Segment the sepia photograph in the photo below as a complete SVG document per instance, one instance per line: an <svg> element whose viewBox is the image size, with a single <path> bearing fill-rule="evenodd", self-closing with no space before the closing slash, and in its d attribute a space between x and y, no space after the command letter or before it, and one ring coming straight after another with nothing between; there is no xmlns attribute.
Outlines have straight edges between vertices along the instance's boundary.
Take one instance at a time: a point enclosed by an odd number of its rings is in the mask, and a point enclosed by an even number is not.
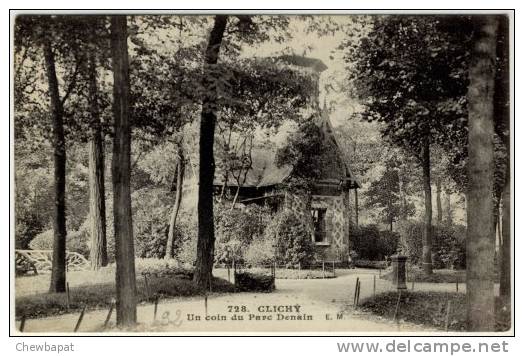
<svg viewBox="0 0 524 356"><path fill-rule="evenodd" d="M10 11L11 189L10 262L10 334L16 336L81 335L316 335L332 333L370 335L514 335L514 11L348 11L279 13L274 11L19 11Z"/></svg>

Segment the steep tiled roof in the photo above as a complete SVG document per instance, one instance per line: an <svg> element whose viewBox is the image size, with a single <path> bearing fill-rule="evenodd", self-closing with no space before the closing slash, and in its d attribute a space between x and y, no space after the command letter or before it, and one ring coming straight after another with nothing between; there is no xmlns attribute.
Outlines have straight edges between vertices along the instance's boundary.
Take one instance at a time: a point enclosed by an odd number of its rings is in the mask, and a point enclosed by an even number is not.
<svg viewBox="0 0 524 356"><path fill-rule="evenodd" d="M336 141L331 124L328 117L327 111L323 110L322 114L315 119L317 124L322 130L324 137L324 151L322 154L321 181L330 182L339 182L342 180L350 180L356 182L356 178L352 173ZM267 187L283 183L292 173L292 166L277 167L275 160L276 150L264 149L253 149L253 167L248 174L244 186L249 187ZM219 185L223 184L223 177L217 172L215 181L215 185ZM228 183L229 186L236 186L236 182L231 178Z"/></svg>

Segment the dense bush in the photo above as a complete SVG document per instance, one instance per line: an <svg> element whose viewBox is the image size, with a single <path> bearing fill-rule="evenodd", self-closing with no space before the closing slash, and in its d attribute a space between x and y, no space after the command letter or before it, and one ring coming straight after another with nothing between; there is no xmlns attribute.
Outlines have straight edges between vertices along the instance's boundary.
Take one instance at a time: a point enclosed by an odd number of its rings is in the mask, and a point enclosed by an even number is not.
<svg viewBox="0 0 524 356"><path fill-rule="evenodd" d="M274 239L275 253L275 259L278 264L291 267L300 264L305 265L311 262L314 257L314 245L311 238L311 233L300 219L291 211L285 210L276 214L271 222L266 229L264 238L270 240Z"/></svg>
<svg viewBox="0 0 524 356"><path fill-rule="evenodd" d="M135 256L142 258L149 258L151 257L160 258L164 257L170 216L172 205L172 201L164 191L159 189L151 189L143 188L132 193L133 215L133 220L135 247Z"/></svg>
<svg viewBox="0 0 524 356"><path fill-rule="evenodd" d="M464 226L460 225L454 225L450 226L442 225L437 225L432 228L433 235L432 254L433 264L435 268L453 268L462 269L466 267L466 261L465 242L466 230ZM399 224L399 231L403 238L404 250L412 263L418 264L422 254L422 239L424 226L423 222L408 221Z"/></svg>
<svg viewBox="0 0 524 356"><path fill-rule="evenodd" d="M89 258L90 247L89 244L90 235L87 228L87 224L83 224L78 231L71 231L67 232L66 245L66 250L73 252L77 252L83 255L84 257ZM53 250L53 230L51 229L43 232L39 234L29 243L29 247L34 250Z"/></svg>
<svg viewBox="0 0 524 356"><path fill-rule="evenodd" d="M272 292L275 288L274 278L270 275L262 274L258 274L246 272L239 272L235 274L235 286L238 291L247 292Z"/></svg>
<svg viewBox="0 0 524 356"><path fill-rule="evenodd" d="M215 248L215 262L223 264L231 264L233 260L240 262L244 261L245 255L249 249L251 243L256 242L261 240L265 229L271 219L270 212L268 208L255 205L243 206L239 206L239 208L231 209L229 204L217 204L215 207L215 235L216 239Z"/></svg>
<svg viewBox="0 0 524 356"><path fill-rule="evenodd" d="M255 266L263 266L272 264L275 260L275 248L276 240L274 237L266 236L262 236L261 238L253 241L248 247L244 256L245 262L250 265Z"/></svg>
<svg viewBox="0 0 524 356"><path fill-rule="evenodd" d="M142 275L146 274L149 275L153 275L154 277L167 276L172 276L178 278L191 280L193 276L192 270L181 267L178 261L171 259L143 258L137 258L135 261L136 275Z"/></svg>
<svg viewBox="0 0 524 356"><path fill-rule="evenodd" d="M466 230L465 226L458 225L448 226L440 225L433 228L434 235L433 236L433 253L434 251L433 262L435 268L445 268L466 269Z"/></svg>
<svg viewBox="0 0 524 356"><path fill-rule="evenodd" d="M353 245L353 249L358 255L360 259L375 261L383 260L396 252L399 236L396 232L386 231L380 231L376 225L363 225L352 230L351 237Z"/></svg>
<svg viewBox="0 0 524 356"><path fill-rule="evenodd" d="M388 262L383 260L381 261L377 261L363 260L357 259L353 261L353 266L359 268L381 269L384 269L388 267Z"/></svg>
<svg viewBox="0 0 524 356"><path fill-rule="evenodd" d="M44 228L44 224L41 218L34 212L20 209L16 211L15 224L15 245L17 249L26 249L29 247L30 243Z"/></svg>

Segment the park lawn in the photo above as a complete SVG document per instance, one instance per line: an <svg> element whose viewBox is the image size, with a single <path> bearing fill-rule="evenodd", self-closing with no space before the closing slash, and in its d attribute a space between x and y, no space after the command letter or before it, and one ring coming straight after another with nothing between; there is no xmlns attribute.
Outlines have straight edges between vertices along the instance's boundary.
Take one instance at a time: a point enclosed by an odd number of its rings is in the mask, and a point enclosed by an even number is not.
<svg viewBox="0 0 524 356"><path fill-rule="evenodd" d="M77 312L85 306L89 309L96 309L109 308L115 295L115 283L114 266L110 266L97 271L70 271L67 275L70 288L70 304L67 308L67 293L48 293L50 274L43 274L36 276L27 276L16 278L15 283L15 308L16 318L35 318ZM192 271L179 269L165 270L160 273L154 272L147 272L147 289L146 285L146 279L142 273L143 269L137 267L137 291L138 303L153 302L155 297L163 298L202 295L207 291L197 288L192 282ZM234 285L223 279L214 277L212 287L212 292L235 292Z"/></svg>
<svg viewBox="0 0 524 356"><path fill-rule="evenodd" d="M466 295L462 293L415 291L402 291L400 299L398 317L399 322L408 322L445 330L446 311L448 301L451 301L448 324L449 331L466 331ZM399 293L396 291L389 291L363 300L359 307L362 311L370 313L387 319L394 320ZM500 305L498 297L495 304L496 306L496 331L507 331L511 326L511 312L509 308Z"/></svg>

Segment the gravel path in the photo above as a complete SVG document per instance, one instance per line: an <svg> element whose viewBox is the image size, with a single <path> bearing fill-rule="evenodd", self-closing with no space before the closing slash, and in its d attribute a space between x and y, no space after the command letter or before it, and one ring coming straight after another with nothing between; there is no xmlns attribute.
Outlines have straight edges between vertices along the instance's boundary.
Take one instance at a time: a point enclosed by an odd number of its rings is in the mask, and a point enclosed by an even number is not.
<svg viewBox="0 0 524 356"><path fill-rule="evenodd" d="M373 292L373 275L376 275L376 293L392 289L390 282L379 279L376 271L356 269L337 271L338 277L333 279L285 280L277 279L276 283L277 291L269 293L209 294L207 302L207 317L204 297L176 298L159 301L156 320L154 322L154 306L150 304L138 305L137 316L140 323L135 331L148 332L167 332L171 333L186 332L324 332L365 332L432 331L420 325L404 323L399 328L390 321L352 311L352 307L354 288L357 276L361 282L361 299L371 296ZM72 332L80 314L69 314L58 316L26 320L25 332ZM78 332L101 331L103 323L107 315L107 310L87 310ZM414 289L423 290L455 291L455 284L417 284ZM115 316L114 312L110 323L114 324ZM220 275L224 271L217 271L215 275ZM117 329L109 328L109 332L113 332ZM461 284L460 289L464 290L465 286Z"/></svg>

